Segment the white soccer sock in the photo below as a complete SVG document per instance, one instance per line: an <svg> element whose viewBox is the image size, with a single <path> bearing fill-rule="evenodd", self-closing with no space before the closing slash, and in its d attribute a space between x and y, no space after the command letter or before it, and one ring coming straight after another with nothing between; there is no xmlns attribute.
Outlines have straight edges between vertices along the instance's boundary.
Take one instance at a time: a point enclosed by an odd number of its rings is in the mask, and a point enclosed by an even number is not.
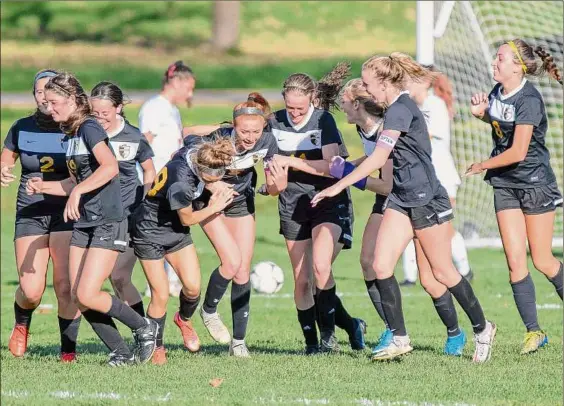
<svg viewBox="0 0 564 406"><path fill-rule="evenodd" d="M179 280L178 276L174 270L169 263L165 260L164 267L165 265L165 269L169 283L174 283L179 282Z"/></svg>
<svg viewBox="0 0 564 406"><path fill-rule="evenodd" d="M462 276L466 276L470 271L470 267L468 259L467 251L464 239L462 235L457 231L456 232L452 240L452 255L453 261L457 269Z"/></svg>
<svg viewBox="0 0 564 406"><path fill-rule="evenodd" d="M417 278L418 271L415 248L413 240L411 240L402 255L402 261L405 280L412 282L416 282Z"/></svg>

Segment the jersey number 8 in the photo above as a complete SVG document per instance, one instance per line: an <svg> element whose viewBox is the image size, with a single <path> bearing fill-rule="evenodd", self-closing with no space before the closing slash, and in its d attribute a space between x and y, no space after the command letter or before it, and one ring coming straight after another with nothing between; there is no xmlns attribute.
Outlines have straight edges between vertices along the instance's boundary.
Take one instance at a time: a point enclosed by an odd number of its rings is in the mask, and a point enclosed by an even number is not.
<svg viewBox="0 0 564 406"><path fill-rule="evenodd" d="M162 169L158 174L155 180L151 189L147 194L148 196L153 197L157 194L160 189L164 186L167 180L168 170L166 166L162 168Z"/></svg>
<svg viewBox="0 0 564 406"><path fill-rule="evenodd" d="M43 173L49 173L54 172L55 169L53 168L54 164L54 159L49 156L45 156L40 159L41 166L40 167L40 172Z"/></svg>

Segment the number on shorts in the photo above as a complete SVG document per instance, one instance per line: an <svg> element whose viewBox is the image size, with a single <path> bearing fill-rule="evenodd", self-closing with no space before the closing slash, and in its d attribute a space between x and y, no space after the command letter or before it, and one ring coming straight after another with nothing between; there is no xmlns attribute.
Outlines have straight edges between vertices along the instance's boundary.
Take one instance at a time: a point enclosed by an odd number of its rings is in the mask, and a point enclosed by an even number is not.
<svg viewBox="0 0 564 406"><path fill-rule="evenodd" d="M160 189L164 186L167 180L167 173L168 171L166 166L162 168L162 169L158 174L155 180L151 189L147 194L148 196L153 197L157 194Z"/></svg>
<svg viewBox="0 0 564 406"><path fill-rule="evenodd" d="M55 169L53 168L54 164L54 159L49 156L45 156L40 159L41 166L40 167L40 172L43 173L49 173L54 172Z"/></svg>
<svg viewBox="0 0 564 406"><path fill-rule="evenodd" d="M503 138L503 134L499 124L498 121L493 120L492 125L498 138Z"/></svg>

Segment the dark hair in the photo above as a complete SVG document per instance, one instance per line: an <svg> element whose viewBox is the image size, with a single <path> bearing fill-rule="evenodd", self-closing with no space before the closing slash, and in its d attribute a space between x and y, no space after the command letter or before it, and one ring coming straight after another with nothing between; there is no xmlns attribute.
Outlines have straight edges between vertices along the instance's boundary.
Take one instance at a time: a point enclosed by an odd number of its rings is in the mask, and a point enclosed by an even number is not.
<svg viewBox="0 0 564 406"><path fill-rule="evenodd" d="M90 97L91 99L95 99L108 100L112 102L113 107L123 106L130 103L130 101L124 94L121 89L117 84L108 81L104 81L99 83L92 89ZM125 118L124 108L121 109L120 115Z"/></svg>
<svg viewBox="0 0 564 406"><path fill-rule="evenodd" d="M61 123L60 126L64 133L71 136L76 135L76 133L81 124L91 115L91 110L87 94L84 91L80 83L73 74L64 72L65 73L60 73L50 79L45 86L45 91L52 91L66 98L75 97L76 109L69 117L66 122Z"/></svg>
<svg viewBox="0 0 564 406"><path fill-rule="evenodd" d="M505 42L510 45L511 41L515 46L518 52L517 54L513 48L513 58L516 63L524 65L526 70L523 74L530 75L539 76L546 72L551 78L562 84L562 77L560 71L554 61L554 58L540 46L534 48L521 39L513 39L515 40ZM537 61L535 54L540 57L540 65Z"/></svg>
<svg viewBox="0 0 564 406"><path fill-rule="evenodd" d="M177 61L170 65L168 67L164 74L162 81L162 86L168 83L173 79L177 77L184 78L188 78L192 77L195 78L193 70L187 65L186 65L181 61Z"/></svg>
<svg viewBox="0 0 564 406"><path fill-rule="evenodd" d="M54 121L51 115L43 113L38 107L36 109L32 116L35 122L39 128L45 131L61 131L60 124ZM50 78L56 76L59 72L53 69L43 69L36 73L34 77L32 93L35 95L37 81L44 78Z"/></svg>

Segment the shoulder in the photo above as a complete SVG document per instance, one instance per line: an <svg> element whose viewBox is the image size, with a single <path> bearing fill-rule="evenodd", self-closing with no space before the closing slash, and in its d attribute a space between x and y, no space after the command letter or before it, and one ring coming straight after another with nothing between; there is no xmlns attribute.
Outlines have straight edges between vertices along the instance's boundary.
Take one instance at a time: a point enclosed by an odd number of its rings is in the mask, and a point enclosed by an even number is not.
<svg viewBox="0 0 564 406"><path fill-rule="evenodd" d="M543 100L542 95L540 92L531 82L527 81L519 93L519 95L518 99L536 99L541 101Z"/></svg>
<svg viewBox="0 0 564 406"><path fill-rule="evenodd" d="M500 82L499 84L498 82L492 89L489 94L489 98L498 98L501 86Z"/></svg>
<svg viewBox="0 0 564 406"><path fill-rule="evenodd" d="M325 110L317 109L315 109L312 115L312 119L318 119L320 123L334 123L335 121L333 114Z"/></svg>
<svg viewBox="0 0 564 406"><path fill-rule="evenodd" d="M385 114L386 117L388 117L400 114L411 114L411 111L414 103L408 96L405 98L401 97L395 102L390 105Z"/></svg>
<svg viewBox="0 0 564 406"><path fill-rule="evenodd" d="M25 117L24 117L17 120L12 124L12 131L16 131L30 129L35 129L39 130L35 121L32 115L29 116Z"/></svg>
<svg viewBox="0 0 564 406"><path fill-rule="evenodd" d="M123 131L115 137L121 139L129 141L140 141L140 140L145 137L143 136L138 128L132 125L126 120L125 122Z"/></svg>
<svg viewBox="0 0 564 406"><path fill-rule="evenodd" d="M281 122L283 124L286 120L286 111L285 109L281 109L272 114L268 121L270 125L270 126L275 128L279 126Z"/></svg>
<svg viewBox="0 0 564 406"><path fill-rule="evenodd" d="M139 114L144 114L154 109L162 109L164 105L163 101L165 101L158 95L156 95L151 98L146 101L145 101L141 107Z"/></svg>
<svg viewBox="0 0 564 406"><path fill-rule="evenodd" d="M98 133L101 132L105 134L105 132L97 120L91 117L87 117L79 127L78 132L80 134Z"/></svg>

